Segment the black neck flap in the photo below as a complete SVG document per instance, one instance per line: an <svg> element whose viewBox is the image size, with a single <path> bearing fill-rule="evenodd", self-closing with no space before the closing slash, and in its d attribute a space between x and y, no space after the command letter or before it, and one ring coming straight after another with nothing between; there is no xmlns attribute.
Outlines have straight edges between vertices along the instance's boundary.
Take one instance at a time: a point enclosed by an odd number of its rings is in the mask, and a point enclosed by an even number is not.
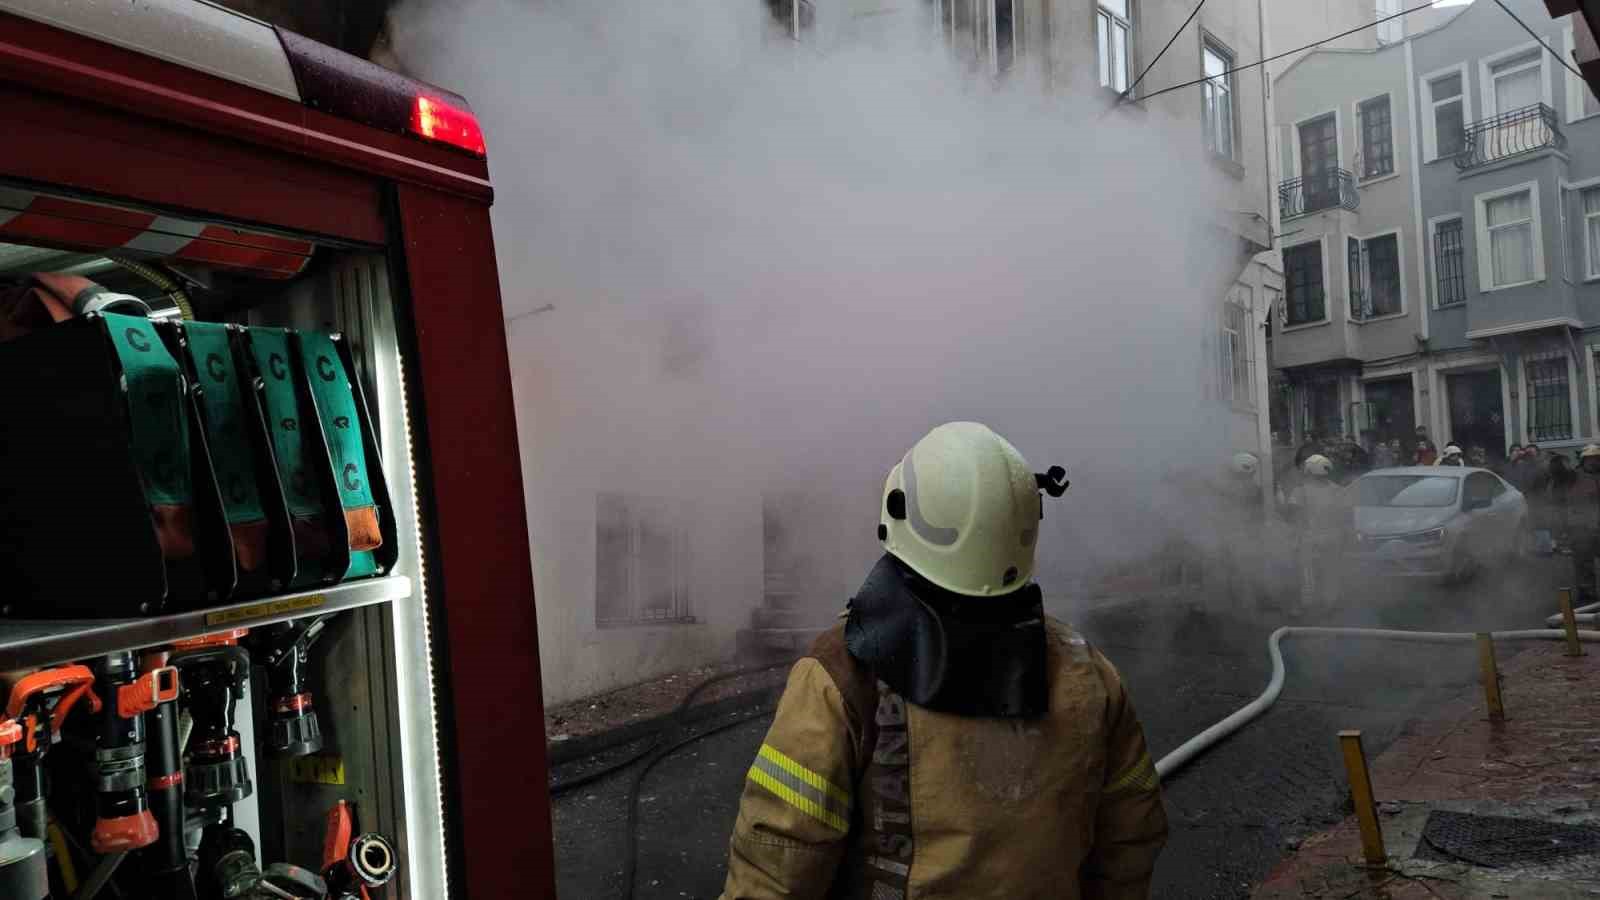
<svg viewBox="0 0 1600 900"><path fill-rule="evenodd" d="M1048 712L1048 683L1046 641L1040 588L1032 583L1010 595L997 598L969 597L946 591L922 579L894 557L885 554L874 567L850 604L845 636L847 651L909 702L928 709L969 717L1032 718Z"/></svg>

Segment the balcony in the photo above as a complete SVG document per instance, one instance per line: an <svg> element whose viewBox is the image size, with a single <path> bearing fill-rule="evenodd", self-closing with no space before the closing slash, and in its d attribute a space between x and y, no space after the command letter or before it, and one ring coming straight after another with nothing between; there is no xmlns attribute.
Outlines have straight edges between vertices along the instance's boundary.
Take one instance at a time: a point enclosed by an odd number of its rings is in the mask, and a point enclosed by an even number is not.
<svg viewBox="0 0 1600 900"><path fill-rule="evenodd" d="M1285 181L1279 185L1280 214L1283 219L1314 213L1326 209L1338 208L1353 211L1360 206L1354 176L1348 171L1341 169L1333 169L1314 175Z"/></svg>
<svg viewBox="0 0 1600 900"><path fill-rule="evenodd" d="M1463 138L1463 148L1454 158L1458 170L1466 171L1499 161L1546 149L1560 149L1565 147L1566 139L1559 129L1557 115L1551 107L1541 103L1524 107L1467 125Z"/></svg>

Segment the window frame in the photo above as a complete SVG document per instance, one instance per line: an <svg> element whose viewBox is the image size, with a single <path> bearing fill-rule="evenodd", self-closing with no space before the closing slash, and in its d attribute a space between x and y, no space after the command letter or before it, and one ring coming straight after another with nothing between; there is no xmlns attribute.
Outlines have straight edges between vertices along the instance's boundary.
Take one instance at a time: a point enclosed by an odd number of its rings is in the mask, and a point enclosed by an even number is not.
<svg viewBox="0 0 1600 900"><path fill-rule="evenodd" d="M1427 222L1428 259L1429 290L1433 309L1437 310L1464 307L1470 295L1466 280L1466 263L1464 214L1460 213L1449 213L1430 218ZM1461 223L1461 235L1462 297L1461 301L1446 305L1442 303L1442 299L1439 289L1439 278L1437 232L1438 226L1452 221Z"/></svg>
<svg viewBox="0 0 1600 900"><path fill-rule="evenodd" d="M1423 148L1426 162L1435 162L1454 158L1455 154L1441 156L1438 149L1437 114L1439 106L1452 102L1460 102L1462 109L1463 130L1475 120L1470 98L1471 92L1467 61L1424 74L1420 78L1426 99L1423 105L1427 112L1423 119ZM1461 91L1457 96L1442 100L1434 99L1434 82L1452 75L1460 76Z"/></svg>
<svg viewBox="0 0 1600 900"><path fill-rule="evenodd" d="M1600 388L1597 380L1600 376L1600 366L1597 366L1597 356L1600 356L1600 342L1583 344L1585 371L1585 383L1591 423L1600 423ZM1600 429L1600 426L1592 425L1592 428Z"/></svg>
<svg viewBox="0 0 1600 900"><path fill-rule="evenodd" d="M1101 61L1098 37L1100 23L1103 18L1107 23L1108 42L1114 33L1115 26L1120 24L1126 29L1128 37L1126 50L1124 54L1124 81L1131 88L1137 73L1137 24L1140 18L1139 0L1126 0L1128 12L1126 18L1121 17L1113 10L1107 8L1101 0L1089 0L1093 23L1089 37L1094 48L1095 76L1101 88L1121 96L1128 88L1120 90L1114 87L1115 78L1110 85L1100 80ZM1109 72L1110 66L1108 61L1104 67Z"/></svg>
<svg viewBox="0 0 1600 900"><path fill-rule="evenodd" d="M1577 391L1577 374L1575 360L1567 349L1560 349L1552 351L1536 352L1522 355L1518 361L1518 395L1521 401L1519 433L1523 444L1530 442L1545 443L1575 440L1581 436ZM1570 432L1568 438L1531 438L1531 408L1532 398L1529 393L1528 376L1528 365L1538 360L1564 358L1567 364L1567 396L1569 411Z"/></svg>
<svg viewBox="0 0 1600 900"><path fill-rule="evenodd" d="M683 502L620 490L606 490L595 492L593 608L593 625L598 630L695 624L700 622L695 613L692 585L692 551L689 531L684 521L688 513ZM601 533L604 525L601 509L608 499L620 500L625 516L620 525L625 538L624 559L610 561L614 565L620 562L626 569L626 617L602 616L601 592L603 567ZM669 543L671 590L674 596L671 615L653 618L642 615L646 607L640 591L648 573L643 571L642 534L650 520L669 523L665 533Z"/></svg>
<svg viewBox="0 0 1600 900"><path fill-rule="evenodd" d="M1014 69L1023 56L1022 0L929 0L932 9L935 30L946 47L952 50L966 50L965 46L957 40L959 22L954 10L957 5L965 7L972 16L971 62L984 66L992 76L1000 77ZM1004 68L1000 65L998 7L1003 1L1011 4L1010 55Z"/></svg>
<svg viewBox="0 0 1600 900"><path fill-rule="evenodd" d="M1395 237L1396 253L1396 270L1399 310L1362 319L1352 317L1351 322L1361 325L1404 317L1408 312L1408 301L1406 287L1405 243L1403 239L1403 229L1397 227L1378 231L1365 235L1347 235L1347 239L1357 241L1362 261L1368 258L1367 242L1391 236ZM1349 262L1349 253L1345 252L1345 277L1347 308L1352 278ZM1368 267L1363 263L1361 275L1363 279L1362 290L1370 290Z"/></svg>
<svg viewBox="0 0 1600 900"><path fill-rule="evenodd" d="M1591 178L1580 182L1570 183L1565 186L1576 202L1577 207L1575 217L1580 234L1579 251L1584 261L1582 279L1584 283L1600 281L1600 267L1591 268L1591 262L1600 257L1600 247L1590 247L1589 219L1600 219L1600 212L1588 213L1584 212L1584 194L1591 191L1600 192L1600 178Z"/></svg>
<svg viewBox="0 0 1600 900"><path fill-rule="evenodd" d="M1495 100L1495 81L1499 77L1522 72L1537 66L1540 71L1539 75L1541 103L1553 107L1551 70L1543 47L1538 41L1529 41L1479 59L1479 83L1482 102L1483 118L1487 119L1514 110L1499 110ZM1532 55L1533 61L1498 74L1494 72L1495 67L1524 56Z"/></svg>
<svg viewBox="0 0 1600 900"><path fill-rule="evenodd" d="M1356 168L1355 176L1358 186L1379 181L1399 175L1398 156L1399 148L1395 139L1395 113L1393 92L1386 91L1355 101L1352 105L1352 119L1355 125L1356 151L1359 162ZM1389 114L1388 135L1390 169L1386 172L1369 176L1365 174L1367 159L1367 132L1363 107L1380 100L1387 102Z"/></svg>
<svg viewBox="0 0 1600 900"><path fill-rule="evenodd" d="M1562 73L1565 80L1566 123L1571 124L1600 116L1600 95L1595 95L1581 78L1564 69ZM1564 51L1567 59L1571 60L1576 47L1574 30L1570 18L1563 32ZM1595 112L1584 114L1583 109L1586 95L1595 97L1597 107Z"/></svg>
<svg viewBox="0 0 1600 900"><path fill-rule="evenodd" d="M1290 280L1288 262L1284 262L1283 317L1283 326L1280 333L1289 333L1297 330L1325 325L1332 321L1331 308L1328 297L1328 272L1327 243L1322 235L1296 243L1283 245L1282 250L1285 254L1289 251L1313 244L1317 245L1321 275L1323 314L1321 318L1292 323L1289 319L1292 302L1289 290Z"/></svg>
<svg viewBox="0 0 1600 900"><path fill-rule="evenodd" d="M1374 31L1377 42L1380 47L1402 42L1405 37L1405 18L1400 18L1376 24ZM1401 12L1401 0L1375 0L1373 5L1375 20ZM1399 35L1392 37L1385 37L1385 30L1398 29Z"/></svg>
<svg viewBox="0 0 1600 900"><path fill-rule="evenodd" d="M1292 170L1295 178L1304 178L1301 145L1301 126L1331 115L1335 121L1336 168L1341 167L1344 159L1342 110L1338 107L1320 110L1291 122Z"/></svg>
<svg viewBox="0 0 1600 900"><path fill-rule="evenodd" d="M1232 407L1242 411L1256 411L1259 407L1256 398L1256 383L1254 342L1255 324L1254 291L1249 285L1236 284L1223 301L1219 354L1219 388L1222 392L1221 399ZM1238 353L1234 349L1230 337L1238 341ZM1242 371L1243 377L1242 384L1238 376Z"/></svg>
<svg viewBox="0 0 1600 900"><path fill-rule="evenodd" d="M1239 140L1240 132L1237 99L1237 80L1232 70L1236 64L1237 56L1228 45L1207 32L1201 31L1200 74L1204 80L1201 85L1202 119L1206 147L1215 157L1232 162L1238 162L1240 158ZM1205 97L1212 88L1212 78L1205 73L1206 54L1212 54L1225 62L1222 89L1228 97L1228 127L1229 153L1220 153L1213 143L1215 124L1206 115Z"/></svg>
<svg viewBox="0 0 1600 900"><path fill-rule="evenodd" d="M1478 293L1489 293L1543 282L1547 277L1542 229L1539 181L1530 181L1474 195L1476 251L1479 275ZM1491 234L1487 221L1487 205L1490 201L1525 192L1530 194L1533 265L1533 277L1527 280L1502 285L1494 284Z"/></svg>

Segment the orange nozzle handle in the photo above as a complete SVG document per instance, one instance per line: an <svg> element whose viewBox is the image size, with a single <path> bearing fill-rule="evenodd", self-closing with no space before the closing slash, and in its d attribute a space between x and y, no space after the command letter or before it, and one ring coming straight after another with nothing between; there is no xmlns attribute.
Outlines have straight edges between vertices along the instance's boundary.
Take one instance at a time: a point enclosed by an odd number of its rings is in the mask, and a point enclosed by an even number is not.
<svg viewBox="0 0 1600 900"><path fill-rule="evenodd" d="M336 864L344 861L348 856L354 835L354 825L353 816L347 802L340 800L330 809L327 818L327 828L324 846L322 870L325 871Z"/></svg>
<svg viewBox="0 0 1600 900"><path fill-rule="evenodd" d="M11 746L21 741L23 734L22 726L15 719L0 719L0 760L9 757Z"/></svg>
<svg viewBox="0 0 1600 900"><path fill-rule="evenodd" d="M235 628L202 636L176 641L172 645L175 650L189 650L222 645L236 645L240 639L246 636L249 632L249 628Z"/></svg>
<svg viewBox="0 0 1600 900"><path fill-rule="evenodd" d="M171 666L164 666L142 674L138 679L117 688L116 698L118 715L123 718L130 718L151 711L159 704L174 701L178 696L178 670Z"/></svg>
<svg viewBox="0 0 1600 900"><path fill-rule="evenodd" d="M91 835L91 846L97 853L104 854L138 849L149 846L157 840L159 833L158 825L149 809L132 815L108 819L102 818L96 822Z"/></svg>
<svg viewBox="0 0 1600 900"><path fill-rule="evenodd" d="M58 734L68 714L79 699L88 696L93 712L101 710L101 702L92 690L94 675L86 666L75 664L36 671L17 681L13 686L6 709L6 715L14 720L21 717L30 700L44 692L62 689L66 691L57 702L50 718L50 728ZM31 714L26 717L26 726L24 730L25 746L28 752L36 750L36 733L37 717Z"/></svg>

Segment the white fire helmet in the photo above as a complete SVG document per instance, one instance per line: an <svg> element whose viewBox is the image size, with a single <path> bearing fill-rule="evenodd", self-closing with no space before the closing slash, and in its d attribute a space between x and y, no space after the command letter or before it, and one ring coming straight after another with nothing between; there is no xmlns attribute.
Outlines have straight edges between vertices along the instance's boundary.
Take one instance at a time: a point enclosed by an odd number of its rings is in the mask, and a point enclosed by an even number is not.
<svg viewBox="0 0 1600 900"><path fill-rule="evenodd" d="M1333 466L1329 458L1320 454L1313 454L1307 458L1303 464L1303 468L1306 474L1317 477L1326 477L1331 474Z"/></svg>
<svg viewBox="0 0 1600 900"><path fill-rule="evenodd" d="M939 426L918 442L891 471L885 484L880 512L879 540L887 551L931 583L950 591L967 596L1000 596L1024 587L1032 577L1042 506L1039 483L1023 456L1006 440L981 423L957 422Z"/></svg>
<svg viewBox="0 0 1600 900"><path fill-rule="evenodd" d="M1442 458L1447 458L1455 456L1461 456L1463 452L1460 447L1452 444L1446 446L1441 454Z"/></svg>
<svg viewBox="0 0 1600 900"><path fill-rule="evenodd" d="M1241 452L1234 455L1232 462L1232 468L1235 473L1244 476L1254 476L1259 468L1259 460L1254 454L1247 452Z"/></svg>

